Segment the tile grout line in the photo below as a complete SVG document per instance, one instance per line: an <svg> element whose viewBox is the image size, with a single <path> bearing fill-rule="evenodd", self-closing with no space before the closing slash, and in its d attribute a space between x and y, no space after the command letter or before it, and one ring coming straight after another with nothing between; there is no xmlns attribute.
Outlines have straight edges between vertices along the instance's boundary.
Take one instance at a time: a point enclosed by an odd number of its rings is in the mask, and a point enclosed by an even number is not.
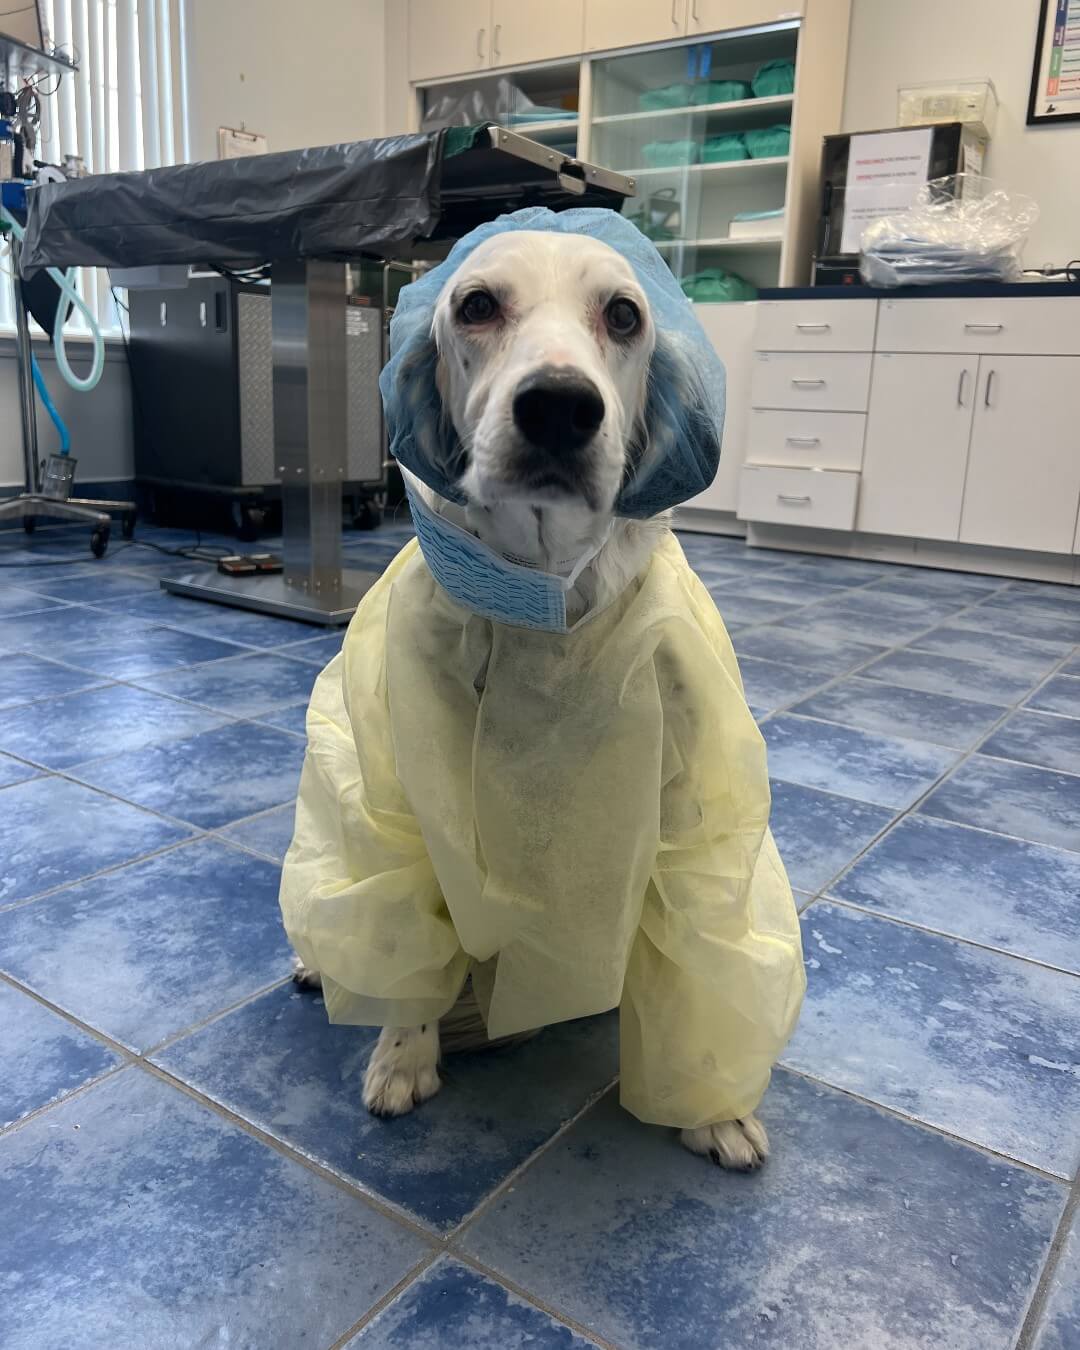
<svg viewBox="0 0 1080 1350"><path fill-rule="evenodd" d="M517 1297L528 1302L554 1320L565 1326L590 1343L599 1346L604 1350L619 1350L618 1344L601 1336L570 1316L555 1305L548 1302L491 1266L466 1253L452 1251L452 1257L505 1288Z"/></svg>
<svg viewBox="0 0 1080 1350"><path fill-rule="evenodd" d="M1035 1337L1042 1328L1044 1317L1052 1290L1052 1283L1060 1265L1065 1245L1068 1239L1075 1217L1080 1214L1080 1172L1067 1197L1059 1223L1054 1234L1014 1346L1014 1350L1032 1350Z"/></svg>
<svg viewBox="0 0 1080 1350"><path fill-rule="evenodd" d="M127 867L155 859L208 837L208 832L199 830L189 836L166 844L157 849L134 856L28 897L0 904L0 915L23 909L40 901L46 900L82 884L108 876ZM129 808L132 804L124 799L116 799Z"/></svg>
<svg viewBox="0 0 1080 1350"><path fill-rule="evenodd" d="M831 1082L807 1070L786 1062L781 1058L774 1067L830 1092L838 1093L880 1113L948 1141L960 1147L974 1151L1001 1164L1013 1167L1051 1183L1062 1189L1068 1188L1072 1183L1069 1177L1051 1172L1039 1166L995 1149L979 1141L966 1138L936 1123L905 1112L898 1108L866 1096L851 1088Z"/></svg>
<svg viewBox="0 0 1080 1350"><path fill-rule="evenodd" d="M405 1228L428 1244L435 1244L440 1251L447 1249L447 1238L433 1228L426 1227L424 1221L404 1208L395 1205L364 1185L346 1177L332 1167L277 1137L256 1123L235 1113L231 1109L154 1061L138 1058L132 1067L141 1069L210 1110L218 1116L287 1159L298 1164L361 1202L377 1213Z"/></svg>
<svg viewBox="0 0 1080 1350"><path fill-rule="evenodd" d="M327 1350L341 1350L382 1312L410 1288L419 1282L427 1272L445 1253L436 1249L429 1252L384 1294L356 1321L330 1344Z"/></svg>
<svg viewBox="0 0 1080 1350"><path fill-rule="evenodd" d="M447 1234L447 1241L452 1250L457 1250L456 1245L461 1237L481 1219L494 1204L504 1196L528 1170L575 1126L583 1117L615 1088L618 1082L618 1073L607 1083L588 1095L582 1105L545 1140L505 1176L502 1181L456 1224Z"/></svg>
<svg viewBox="0 0 1080 1350"><path fill-rule="evenodd" d="M831 891L866 855L893 828L908 817L919 813L918 809L931 795L956 775L978 752L980 748L1000 727L1017 708L1013 705L1004 711L1002 715L973 746L963 753L949 769L934 779L931 785L882 829L820 889L819 895ZM1057 663L1034 688L1039 689L1060 670L1062 663L1072 659L1072 651L1062 656ZM928 819L936 820L948 818L932 816L925 812ZM1039 841L1023 840L1030 844ZM1019 836L1001 836L1011 838ZM861 799L848 798L857 801Z"/></svg>
<svg viewBox="0 0 1080 1350"><path fill-rule="evenodd" d="M907 918L823 892L815 896L812 903L821 902L866 915L913 931L925 933L985 952L1005 957L1010 960L1022 962L1056 974L1080 978L1080 970L1074 970L1033 957L1014 952L1006 948L998 947L924 924L917 923ZM802 913L810 909L808 904Z"/></svg>

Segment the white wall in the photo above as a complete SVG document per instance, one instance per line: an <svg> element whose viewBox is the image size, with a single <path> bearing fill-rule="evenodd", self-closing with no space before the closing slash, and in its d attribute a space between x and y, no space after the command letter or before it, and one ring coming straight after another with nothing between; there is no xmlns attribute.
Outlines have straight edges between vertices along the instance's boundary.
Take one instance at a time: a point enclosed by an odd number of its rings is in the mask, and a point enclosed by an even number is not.
<svg viewBox="0 0 1080 1350"><path fill-rule="evenodd" d="M59 376L50 343L35 341L35 352L52 396L71 434L73 455L77 458L77 483L128 481L134 478L133 421L130 385L125 353L119 344L108 343L106 362L101 381L95 389L87 393L72 391ZM21 488L24 480L16 362L12 339L0 340L0 494L14 487ZM59 448L59 441L50 419L38 401L39 456L43 457ZM68 349L72 364L78 373L85 373L89 359L79 354L89 346L69 339Z"/></svg>
<svg viewBox="0 0 1080 1350"><path fill-rule="evenodd" d="M843 129L850 131L896 125L897 87L940 79L988 77L995 83L1001 107L985 170L1005 186L1033 196L1041 207L1041 217L1031 234L1025 257L1029 267L1080 258L1080 123L1029 128L1025 125L1040 0L853 0Z"/></svg>
<svg viewBox="0 0 1080 1350"><path fill-rule="evenodd" d="M267 135L271 152L379 136L383 133L385 81L384 0L249 0L188 0L187 53L190 87L191 158L197 160L217 158L217 127L241 127Z"/></svg>

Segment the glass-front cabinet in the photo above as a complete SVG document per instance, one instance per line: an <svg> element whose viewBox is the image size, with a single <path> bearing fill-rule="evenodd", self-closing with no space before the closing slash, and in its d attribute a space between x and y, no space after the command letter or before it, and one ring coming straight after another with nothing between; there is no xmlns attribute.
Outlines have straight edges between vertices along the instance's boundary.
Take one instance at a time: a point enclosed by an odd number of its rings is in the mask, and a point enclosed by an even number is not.
<svg viewBox="0 0 1080 1350"><path fill-rule="evenodd" d="M695 304L752 300L761 288L807 284L820 205L819 182L822 137L840 127L850 0L635 0L648 23L633 29L642 45L604 51L595 45L627 30L630 15L614 0L584 0L583 54L505 69L488 68L415 84L415 126L426 129L491 120L543 142L554 151L586 160L631 176L636 192L623 211L656 245ZM667 29L672 36L649 42L646 34ZM613 23L597 29L596 18L609 12Z"/></svg>
<svg viewBox="0 0 1080 1350"><path fill-rule="evenodd" d="M598 59L592 63L586 158L635 178L637 196L626 204L625 213L656 243L692 300L706 302L751 299L757 286L777 286L784 235L798 28L793 24L701 42L671 45Z"/></svg>

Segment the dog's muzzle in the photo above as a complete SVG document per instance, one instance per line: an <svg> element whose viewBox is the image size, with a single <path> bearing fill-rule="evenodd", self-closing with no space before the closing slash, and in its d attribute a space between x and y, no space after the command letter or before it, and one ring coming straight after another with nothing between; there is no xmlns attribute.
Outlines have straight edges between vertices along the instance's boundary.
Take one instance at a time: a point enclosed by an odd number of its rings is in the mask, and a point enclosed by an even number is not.
<svg viewBox="0 0 1080 1350"><path fill-rule="evenodd" d="M572 492L579 491L586 476L588 448L603 423L605 412L604 400L595 383L577 371L551 367L542 367L524 378L515 391L512 407L514 423L522 438L522 447L515 459L515 473L527 486L561 488Z"/></svg>

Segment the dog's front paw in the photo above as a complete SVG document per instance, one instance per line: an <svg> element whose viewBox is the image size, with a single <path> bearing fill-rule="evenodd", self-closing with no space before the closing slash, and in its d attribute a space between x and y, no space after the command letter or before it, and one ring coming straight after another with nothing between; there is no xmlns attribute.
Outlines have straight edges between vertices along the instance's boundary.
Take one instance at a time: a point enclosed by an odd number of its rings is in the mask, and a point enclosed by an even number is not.
<svg viewBox="0 0 1080 1350"><path fill-rule="evenodd" d="M727 1169L742 1171L755 1171L762 1165L769 1153L769 1142L765 1129L752 1113L739 1119L717 1123L709 1126L681 1131L680 1138L684 1146L692 1152L709 1157L717 1165Z"/></svg>
<svg viewBox="0 0 1080 1350"><path fill-rule="evenodd" d="M322 977L319 971L306 966L298 955L294 954L292 962L292 978L295 984L302 988L316 990L322 988Z"/></svg>
<svg viewBox="0 0 1080 1350"><path fill-rule="evenodd" d="M364 1078L363 1104L374 1115L388 1117L403 1115L438 1092L441 1085L437 1070L439 1051L438 1023L430 1023L420 1028L384 1028L372 1053Z"/></svg>

